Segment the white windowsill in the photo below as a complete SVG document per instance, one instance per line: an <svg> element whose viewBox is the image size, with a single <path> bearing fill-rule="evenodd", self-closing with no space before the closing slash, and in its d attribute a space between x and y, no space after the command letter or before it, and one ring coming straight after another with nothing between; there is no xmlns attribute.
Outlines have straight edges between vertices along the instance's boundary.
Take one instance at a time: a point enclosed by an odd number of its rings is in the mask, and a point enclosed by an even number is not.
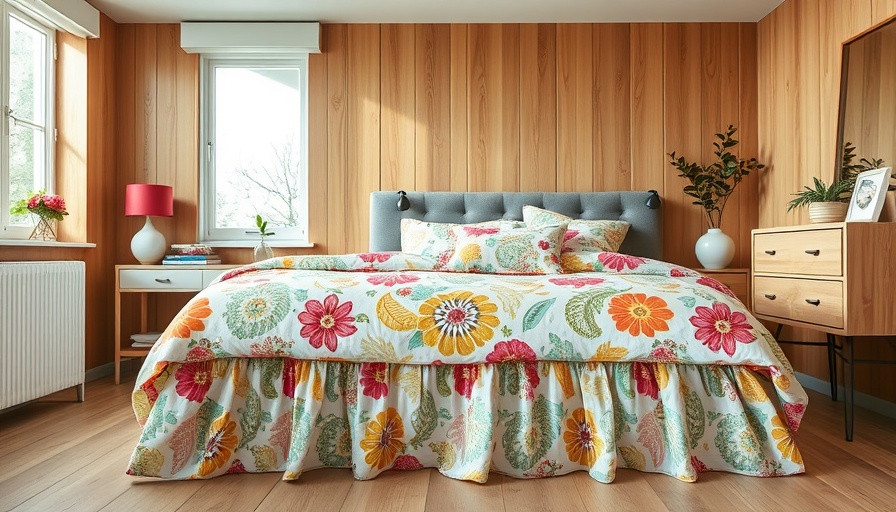
<svg viewBox="0 0 896 512"><path fill-rule="evenodd" d="M243 241L206 241L197 243L206 245L210 247L231 248L254 248L259 244L259 240L245 240ZM312 248L316 245L310 242L292 241L285 240L277 241L271 241L269 240L264 242L270 247L275 248Z"/></svg>
<svg viewBox="0 0 896 512"><path fill-rule="evenodd" d="M74 248L95 248L96 244L92 243L70 242L49 241L41 240L28 240L6 239L0 239L0 246L36 247Z"/></svg>

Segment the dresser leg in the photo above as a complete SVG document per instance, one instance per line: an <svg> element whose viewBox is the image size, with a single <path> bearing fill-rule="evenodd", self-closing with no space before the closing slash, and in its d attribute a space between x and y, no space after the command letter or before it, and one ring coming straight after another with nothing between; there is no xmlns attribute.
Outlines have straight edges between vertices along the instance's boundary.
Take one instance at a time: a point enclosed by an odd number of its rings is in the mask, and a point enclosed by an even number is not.
<svg viewBox="0 0 896 512"><path fill-rule="evenodd" d="M853 441L854 411L854 350L853 337L849 336L843 336L843 351L845 354L843 365L844 373L844 399L845 421L845 437L847 441Z"/></svg>
<svg viewBox="0 0 896 512"><path fill-rule="evenodd" d="M829 377L831 388L831 395L832 401L837 401L838 388L837 383L837 371L835 347L836 338L834 334L827 333L827 343L829 371Z"/></svg>

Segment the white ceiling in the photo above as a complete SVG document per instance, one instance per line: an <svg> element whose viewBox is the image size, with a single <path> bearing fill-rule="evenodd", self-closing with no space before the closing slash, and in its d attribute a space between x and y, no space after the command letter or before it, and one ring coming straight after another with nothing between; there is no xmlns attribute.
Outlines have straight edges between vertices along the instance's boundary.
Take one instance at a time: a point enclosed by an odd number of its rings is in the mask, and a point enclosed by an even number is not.
<svg viewBox="0 0 896 512"><path fill-rule="evenodd" d="M447 23L594 22L759 21L784 0L88 0L92 5L120 23L164 23L186 21L315 21L337 23Z"/></svg>

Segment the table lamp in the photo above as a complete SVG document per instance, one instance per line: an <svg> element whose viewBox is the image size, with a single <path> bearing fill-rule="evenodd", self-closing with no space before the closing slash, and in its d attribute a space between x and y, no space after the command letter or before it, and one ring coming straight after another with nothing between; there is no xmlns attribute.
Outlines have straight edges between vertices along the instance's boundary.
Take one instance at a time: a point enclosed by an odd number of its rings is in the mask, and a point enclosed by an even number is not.
<svg viewBox="0 0 896 512"><path fill-rule="evenodd" d="M146 221L144 227L134 235L131 241L131 250L136 259L142 264L155 264L161 262L166 250L166 241L164 235L155 229L151 221L151 216L173 216L173 190L171 186L152 184L128 184L126 188L125 211L125 216L146 216Z"/></svg>

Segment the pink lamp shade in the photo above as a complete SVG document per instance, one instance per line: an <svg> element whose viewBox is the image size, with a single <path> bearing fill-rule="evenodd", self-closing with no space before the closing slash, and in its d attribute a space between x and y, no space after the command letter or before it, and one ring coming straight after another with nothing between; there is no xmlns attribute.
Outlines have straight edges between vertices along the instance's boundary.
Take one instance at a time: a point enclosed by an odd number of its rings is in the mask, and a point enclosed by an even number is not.
<svg viewBox="0 0 896 512"><path fill-rule="evenodd" d="M125 211L125 216L160 216L169 217L173 216L173 189L171 186L152 184L128 184L126 188Z"/></svg>

